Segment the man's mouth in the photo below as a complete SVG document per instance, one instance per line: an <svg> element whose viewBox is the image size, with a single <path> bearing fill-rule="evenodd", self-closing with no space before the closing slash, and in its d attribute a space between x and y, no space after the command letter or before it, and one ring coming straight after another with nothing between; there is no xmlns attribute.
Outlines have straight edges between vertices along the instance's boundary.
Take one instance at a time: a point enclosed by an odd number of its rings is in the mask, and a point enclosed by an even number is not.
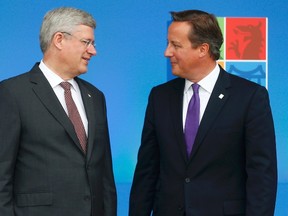
<svg viewBox="0 0 288 216"><path fill-rule="evenodd" d="M83 58L86 62L88 64L90 60L90 58L87 58L83 57L82 60Z"/></svg>

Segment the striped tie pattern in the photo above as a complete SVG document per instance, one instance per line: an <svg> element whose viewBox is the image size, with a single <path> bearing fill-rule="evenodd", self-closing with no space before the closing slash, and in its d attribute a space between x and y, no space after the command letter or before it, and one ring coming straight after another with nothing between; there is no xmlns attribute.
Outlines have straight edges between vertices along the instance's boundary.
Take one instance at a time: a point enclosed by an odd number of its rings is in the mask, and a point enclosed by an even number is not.
<svg viewBox="0 0 288 216"><path fill-rule="evenodd" d="M68 112L69 119L70 119L73 125L77 136L79 140L81 146L84 152L85 153L86 153L87 145L87 138L83 123L75 103L72 97L71 92L71 84L68 82L61 82L60 85L64 90L64 95L67 108Z"/></svg>

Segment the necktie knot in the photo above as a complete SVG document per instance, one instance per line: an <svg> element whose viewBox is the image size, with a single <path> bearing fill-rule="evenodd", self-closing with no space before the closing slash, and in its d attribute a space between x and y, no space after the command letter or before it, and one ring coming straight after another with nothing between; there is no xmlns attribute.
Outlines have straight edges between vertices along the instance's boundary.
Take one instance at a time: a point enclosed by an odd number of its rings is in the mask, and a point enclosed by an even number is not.
<svg viewBox="0 0 288 216"><path fill-rule="evenodd" d="M71 84L68 82L61 82L60 85L65 91L69 91L71 87Z"/></svg>
<svg viewBox="0 0 288 216"><path fill-rule="evenodd" d="M193 93L196 94L200 93L199 92L199 89L200 85L196 83L195 83L193 84L192 85Z"/></svg>

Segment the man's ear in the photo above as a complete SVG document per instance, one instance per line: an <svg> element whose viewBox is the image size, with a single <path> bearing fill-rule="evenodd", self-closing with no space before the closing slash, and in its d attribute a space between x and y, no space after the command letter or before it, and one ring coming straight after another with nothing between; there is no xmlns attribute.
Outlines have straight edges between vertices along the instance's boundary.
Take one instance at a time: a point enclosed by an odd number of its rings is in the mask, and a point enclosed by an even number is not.
<svg viewBox="0 0 288 216"><path fill-rule="evenodd" d="M63 47L63 43L64 37L65 37L63 33L59 32L56 32L53 37L52 40L52 42L53 46L54 46L59 49L62 49Z"/></svg>
<svg viewBox="0 0 288 216"><path fill-rule="evenodd" d="M209 52L210 47L208 43L204 43L199 46L200 56L201 58L205 56L210 55Z"/></svg>

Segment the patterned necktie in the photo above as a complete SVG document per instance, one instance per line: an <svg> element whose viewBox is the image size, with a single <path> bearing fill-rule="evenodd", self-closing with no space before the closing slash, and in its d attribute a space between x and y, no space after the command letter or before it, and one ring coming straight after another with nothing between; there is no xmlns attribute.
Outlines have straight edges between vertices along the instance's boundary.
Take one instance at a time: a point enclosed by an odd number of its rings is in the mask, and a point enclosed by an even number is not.
<svg viewBox="0 0 288 216"><path fill-rule="evenodd" d="M83 123L81 119L80 115L74 101L72 97L70 87L71 89L71 84L68 82L61 82L60 85L64 90L64 95L67 108L68 112L69 119L70 119L73 125L78 138L81 146L84 152L85 153L86 153L87 143L87 138Z"/></svg>
<svg viewBox="0 0 288 216"><path fill-rule="evenodd" d="M197 132L199 125L200 107L199 88L200 87L199 85L195 83L196 84L192 84L193 94L188 106L186 119L184 132L185 134L186 145L187 151L188 156L190 156L194 142Z"/></svg>

